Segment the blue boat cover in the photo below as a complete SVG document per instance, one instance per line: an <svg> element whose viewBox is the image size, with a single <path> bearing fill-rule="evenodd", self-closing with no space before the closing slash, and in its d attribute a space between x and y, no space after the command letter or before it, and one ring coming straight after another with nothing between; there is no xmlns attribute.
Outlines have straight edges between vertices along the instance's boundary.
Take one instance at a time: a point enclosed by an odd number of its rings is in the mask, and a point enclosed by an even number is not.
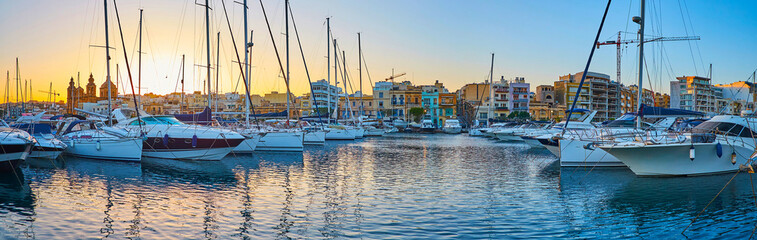
<svg viewBox="0 0 757 240"><path fill-rule="evenodd" d="M649 106L642 104L640 112L641 117L646 115L661 116L704 116L705 114L701 112L688 110L669 108L657 107Z"/></svg>
<svg viewBox="0 0 757 240"><path fill-rule="evenodd" d="M590 110L586 109L575 108L572 112L576 113L585 112L590 112ZM567 113L571 112L570 110L566 110L565 113Z"/></svg>
<svg viewBox="0 0 757 240"><path fill-rule="evenodd" d="M264 117L262 118L271 117L286 117L287 115L287 114L286 110L279 112L275 112L259 114L252 114L249 116L254 117Z"/></svg>
<svg viewBox="0 0 757 240"><path fill-rule="evenodd" d="M35 123L21 123L19 124L15 124L11 125L11 127L26 131L27 132L32 135L39 134L50 134L52 133L51 126L47 124Z"/></svg>
<svg viewBox="0 0 757 240"><path fill-rule="evenodd" d="M187 123L204 124L208 124L212 122L212 115L211 110L210 108L206 106L206 107L202 112L194 114L174 114L175 119L176 118L182 122Z"/></svg>

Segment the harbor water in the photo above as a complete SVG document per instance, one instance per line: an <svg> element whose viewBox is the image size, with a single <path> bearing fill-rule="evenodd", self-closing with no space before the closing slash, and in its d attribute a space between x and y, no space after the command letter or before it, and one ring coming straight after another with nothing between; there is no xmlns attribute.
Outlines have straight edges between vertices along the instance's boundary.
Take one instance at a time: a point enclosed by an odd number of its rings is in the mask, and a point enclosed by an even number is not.
<svg viewBox="0 0 757 240"><path fill-rule="evenodd" d="M356 141L328 141L325 146L308 146L303 153L259 153L228 156L220 161L183 161L145 158L141 163L102 161L64 157L58 160L29 160L16 172L5 173L0 179L0 239L79 239L83 238L204 239L275 239L284 238L307 239L418 239L621 238L673 239L694 238L748 238L757 222L756 204L750 174L740 173L713 199L735 174L677 178L639 178L626 168L560 168L556 158L545 149L531 149L527 144L501 142L464 135L420 134L392 134L379 138L368 138ZM680 234L706 205L707 208L684 234Z"/></svg>

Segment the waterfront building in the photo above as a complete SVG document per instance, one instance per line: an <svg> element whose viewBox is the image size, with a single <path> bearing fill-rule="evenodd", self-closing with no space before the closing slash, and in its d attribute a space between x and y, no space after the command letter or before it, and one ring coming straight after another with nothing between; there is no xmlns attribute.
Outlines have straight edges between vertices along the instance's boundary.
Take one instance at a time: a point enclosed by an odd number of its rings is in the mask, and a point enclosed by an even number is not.
<svg viewBox="0 0 757 240"><path fill-rule="evenodd" d="M327 114L329 108L332 110L336 109L338 96L341 92L341 88L329 84L325 79L322 79L312 83L312 94L309 92L305 94L301 99L300 106L302 110L302 116L314 116Z"/></svg>
<svg viewBox="0 0 757 240"><path fill-rule="evenodd" d="M678 79L670 82L670 91L671 95L670 100L672 108L680 108L686 110L700 111L706 113L716 113L716 96L710 78L695 76L683 76L675 78ZM722 97L722 91L720 91L721 99Z"/></svg>

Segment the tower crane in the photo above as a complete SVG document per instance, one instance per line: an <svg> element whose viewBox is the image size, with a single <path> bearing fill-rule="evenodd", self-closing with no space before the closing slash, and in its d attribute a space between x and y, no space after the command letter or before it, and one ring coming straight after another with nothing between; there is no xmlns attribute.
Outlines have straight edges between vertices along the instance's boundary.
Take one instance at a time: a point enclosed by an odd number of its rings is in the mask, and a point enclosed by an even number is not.
<svg viewBox="0 0 757 240"><path fill-rule="evenodd" d="M631 39L621 40L621 36L622 32L619 31L617 41L611 41L599 42L595 45L598 48L603 45L616 45L617 49L617 81L620 82L621 76L621 45L637 43L641 42L637 39ZM683 37L659 37L645 38L644 43L652 42L675 41L683 41L700 40L700 36L685 36Z"/></svg>
<svg viewBox="0 0 757 240"><path fill-rule="evenodd" d="M395 78L396 78L406 75L406 73L400 73L398 74L394 74L391 76L385 79L387 81L391 81L393 82Z"/></svg>
<svg viewBox="0 0 757 240"><path fill-rule="evenodd" d="M52 89L52 81L50 84L50 91L46 91L38 90L40 92L49 94L48 95L48 103L51 99L53 100L51 104L51 106L55 106L54 105L57 100L57 96L60 96L60 94L53 90Z"/></svg>

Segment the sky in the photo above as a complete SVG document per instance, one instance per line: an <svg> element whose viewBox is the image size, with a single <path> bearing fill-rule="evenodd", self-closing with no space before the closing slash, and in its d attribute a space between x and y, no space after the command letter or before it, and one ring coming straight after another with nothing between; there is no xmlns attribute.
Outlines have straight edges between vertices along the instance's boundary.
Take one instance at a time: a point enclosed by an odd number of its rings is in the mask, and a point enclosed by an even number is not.
<svg viewBox="0 0 757 240"><path fill-rule="evenodd" d="M300 37L311 80L325 79L327 75L326 17L331 17L331 29L340 47L345 53L351 92L359 89L357 32L361 33L364 60L363 89L369 95L371 83L384 80L394 72L407 74L397 79L411 81L415 84L431 84L438 80L453 92L467 83L484 81L489 76L491 53L495 54L494 79L524 77L532 86L552 84L559 76L583 71L607 2L598 0L497 0L411 0L291 0L290 4ZM86 85L88 76L91 72L98 86L106 80L105 49L90 45L105 45L104 9L102 0L47 0L25 1L0 0L0 69L10 75L11 99L15 100L16 56L19 60L20 79L32 81L34 99L45 100L50 86L64 98L69 79L81 73L81 84ZM701 40L658 42L645 45L646 64L644 86L667 93L670 80L683 75L708 76L711 63L714 84L748 80L757 66L757 30L757 16L751 13L757 8L756 1L648 0L646 4L647 37L701 36ZM137 49L139 9L143 9L142 66L142 93L151 92L161 94L180 91L181 58L186 55L185 91L201 91L206 77L206 61L205 8L192 1L162 0L141 1L117 1L125 47L133 82L137 84ZM253 31L251 90L255 95L274 91L285 92L286 88L259 1L249 0L248 5L248 28ZM217 68L221 92L244 91L234 49L221 0L209 0L213 83ZM624 32L623 39L637 39L638 26L630 18L640 14L640 1L612 1L599 41L616 40L619 31ZM113 2L108 0L109 42L111 46L111 76L119 76L119 93L131 93L128 83L128 73ZM289 61L292 91L299 96L308 91L308 80L290 18ZM278 50L286 67L284 0L263 0ZM638 47L634 44L622 46L621 83L628 85L638 82ZM606 73L616 80L616 46L603 46L596 51L589 71ZM226 0L226 7L236 43L240 51L243 44L243 6L231 0ZM218 31L220 35L219 67L215 68Z"/></svg>

